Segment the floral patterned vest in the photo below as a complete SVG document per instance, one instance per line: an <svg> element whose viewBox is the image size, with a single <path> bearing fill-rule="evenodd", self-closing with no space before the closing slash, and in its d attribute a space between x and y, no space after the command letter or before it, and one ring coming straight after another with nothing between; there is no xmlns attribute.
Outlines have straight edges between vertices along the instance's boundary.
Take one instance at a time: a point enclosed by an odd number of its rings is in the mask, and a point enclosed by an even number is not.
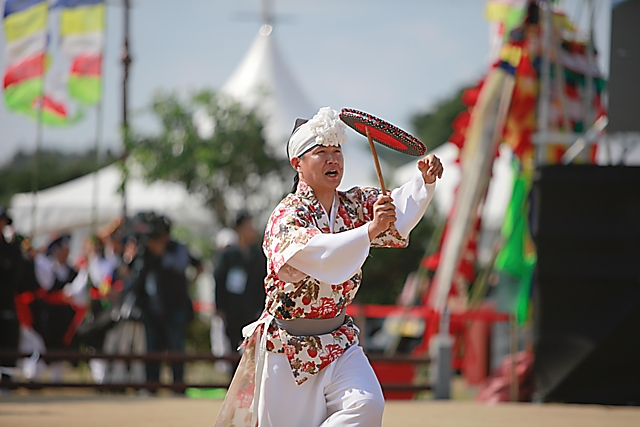
<svg viewBox="0 0 640 427"><path fill-rule="evenodd" d="M282 320L299 318L316 319L327 319L336 317L352 302L362 281L362 274L360 270L345 282L338 284L325 283L308 276L294 283L285 282L278 277L278 271L285 266L284 252L296 245L301 248L314 236L320 233L331 233L329 216L309 186L301 180L295 194L289 194L275 209L268 222L263 243L263 249L267 257L267 275L265 282L267 298L263 318L269 315ZM357 343L358 330L348 315L343 325L331 333L315 336L293 336L272 322L267 331L267 351L286 354L297 384L301 384L342 355L349 347ZM379 188L355 187L345 192L336 191L337 209L333 231L338 233L364 226L373 219L373 205L381 192ZM393 227L374 239L370 246L398 248L407 246L408 242Z"/></svg>

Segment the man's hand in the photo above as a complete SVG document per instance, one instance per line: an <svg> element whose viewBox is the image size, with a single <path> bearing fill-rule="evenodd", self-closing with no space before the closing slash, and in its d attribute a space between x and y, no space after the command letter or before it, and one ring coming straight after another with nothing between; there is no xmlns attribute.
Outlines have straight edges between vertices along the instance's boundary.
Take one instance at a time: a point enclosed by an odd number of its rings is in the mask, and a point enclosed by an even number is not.
<svg viewBox="0 0 640 427"><path fill-rule="evenodd" d="M394 200L388 195L381 195L373 205L374 213L373 220L368 225L369 240L371 241L377 237L381 233L387 230L396 220L396 209L392 202Z"/></svg>
<svg viewBox="0 0 640 427"><path fill-rule="evenodd" d="M441 178L443 173L443 166L439 158L433 154L430 154L421 159L418 162L418 168L422 175L425 184L430 184L434 183L437 179Z"/></svg>

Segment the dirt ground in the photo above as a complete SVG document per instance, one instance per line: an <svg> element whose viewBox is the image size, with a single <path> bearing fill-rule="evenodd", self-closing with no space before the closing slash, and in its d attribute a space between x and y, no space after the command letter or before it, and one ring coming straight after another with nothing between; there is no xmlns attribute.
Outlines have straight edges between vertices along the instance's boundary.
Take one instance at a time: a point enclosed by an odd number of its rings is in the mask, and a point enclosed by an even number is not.
<svg viewBox="0 0 640 427"><path fill-rule="evenodd" d="M172 427L177 426L200 427L211 427L221 406L222 400L196 399L173 397L51 395L33 394L0 396L0 427L123 427L127 426L146 427ZM640 427L640 407L613 407L580 405L532 404L504 404L489 406L467 401L424 401L387 401L383 426L388 427L563 427L571 426L588 427Z"/></svg>

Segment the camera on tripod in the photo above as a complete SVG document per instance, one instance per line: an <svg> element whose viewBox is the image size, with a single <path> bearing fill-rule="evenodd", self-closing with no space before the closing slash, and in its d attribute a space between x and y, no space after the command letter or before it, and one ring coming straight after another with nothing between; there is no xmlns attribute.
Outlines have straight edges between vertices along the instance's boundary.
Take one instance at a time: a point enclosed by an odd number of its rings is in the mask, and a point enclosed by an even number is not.
<svg viewBox="0 0 640 427"><path fill-rule="evenodd" d="M154 212L141 212L132 218L129 225L130 231L128 234L133 237L136 241L138 249L138 254L144 253L144 251L149 239L157 238L170 231L171 225L171 221L165 216L155 214Z"/></svg>
<svg viewBox="0 0 640 427"><path fill-rule="evenodd" d="M131 261L129 277L125 280L124 295L122 303L118 310L114 312L114 317L121 320L134 319L139 319L141 315L140 309L136 306L137 300L137 289L141 284L139 280L142 271L145 267L145 255L147 251L147 246L150 240L159 238L169 233L171 226L171 221L167 217L151 212L140 212L132 218L127 220L125 227L125 232L128 237L134 241L136 246L135 255Z"/></svg>

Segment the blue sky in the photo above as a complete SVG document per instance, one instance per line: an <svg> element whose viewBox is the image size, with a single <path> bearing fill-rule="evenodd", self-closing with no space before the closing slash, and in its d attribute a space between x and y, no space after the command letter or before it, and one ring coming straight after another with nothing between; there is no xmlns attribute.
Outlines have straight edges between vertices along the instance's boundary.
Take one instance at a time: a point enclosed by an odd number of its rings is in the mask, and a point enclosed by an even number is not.
<svg viewBox="0 0 640 427"><path fill-rule="evenodd" d="M484 0L274 0L275 13L283 16L282 22L275 24L274 35L287 62L312 103L317 106L350 107L370 112L411 131L410 118L415 112L428 110L462 86L477 81L486 69L488 50L488 24L484 18ZM248 49L260 26L259 15L261 4L259 0L133 0L131 46L133 61L130 80L132 124L137 131L152 132L156 123L142 112L156 90L172 91L184 95L202 89L219 89L230 76ZM108 0L107 35L104 73L105 77L103 146L118 150L121 145L119 131L121 112L121 77L122 10L120 0ZM6 110L3 101L0 105L0 164L6 161L19 149L31 152L35 146L36 128L34 122ZM95 139L96 113L90 110L81 123L65 129L44 128L43 147L69 150L83 150L93 147ZM597 0L596 36L605 69L608 55L609 0ZM585 23L586 13L581 11L580 0L563 1L569 14ZM0 50L4 51L4 36L0 36ZM247 19L250 12L255 18Z"/></svg>

